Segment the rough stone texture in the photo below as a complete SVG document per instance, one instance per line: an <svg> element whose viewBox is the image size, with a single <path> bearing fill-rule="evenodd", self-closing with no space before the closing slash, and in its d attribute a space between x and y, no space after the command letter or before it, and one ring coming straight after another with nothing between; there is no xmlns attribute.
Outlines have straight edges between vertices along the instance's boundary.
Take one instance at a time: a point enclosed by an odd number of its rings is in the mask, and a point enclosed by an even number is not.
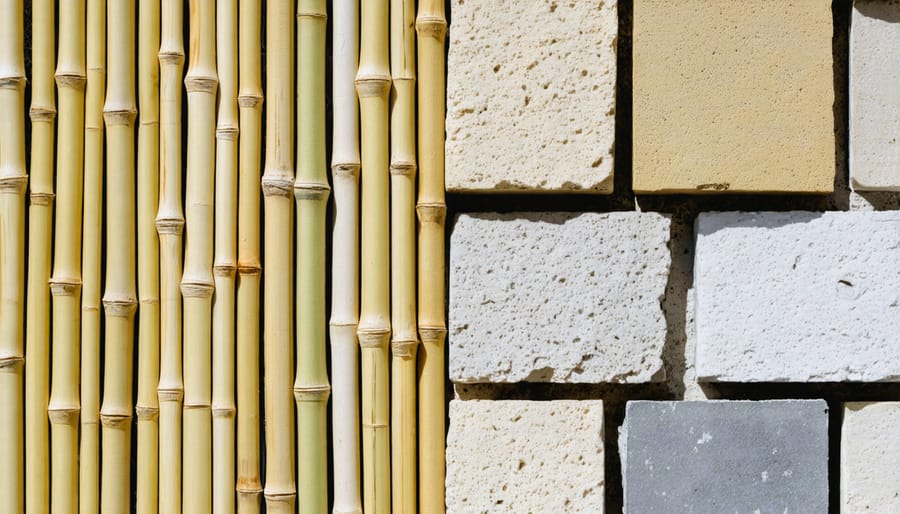
<svg viewBox="0 0 900 514"><path fill-rule="evenodd" d="M850 161L851 183L854 189L868 191L900 191L900 1L874 0L855 0L853 9L850 42Z"/></svg>
<svg viewBox="0 0 900 514"><path fill-rule="evenodd" d="M552 401L467 401L453 400L449 408L450 421L447 443L446 503L448 513L603 513L604 503L603 403L599 400L589 401L558 400Z"/></svg>
<svg viewBox="0 0 900 514"><path fill-rule="evenodd" d="M562 213L462 214L457 220L451 237L449 309L450 377L455 382L506 382L635 383L665 379L661 357L666 335L666 324L660 303L665 293L670 256L667 246L670 233L670 217L655 213L621 212L613 213Z"/></svg>
<svg viewBox="0 0 900 514"><path fill-rule="evenodd" d="M664 402L636 401L627 403L625 420L619 435L624 491L624 512L632 514L711 513L828 513L828 408L824 400L807 401L734 401Z"/></svg>
<svg viewBox="0 0 900 514"><path fill-rule="evenodd" d="M452 0L447 86L446 186L450 191L515 192L574 191L608 193L612 191L615 120L616 46L618 26L617 1L585 2L494 0Z"/></svg>
<svg viewBox="0 0 900 514"><path fill-rule="evenodd" d="M735 382L781 381L895 381L900 379L900 338L900 212L834 212L818 213L793 211L778 213L708 213L698 216L696 259L694 273L697 298L697 373L700 380Z"/></svg>
<svg viewBox="0 0 900 514"><path fill-rule="evenodd" d="M634 0L633 63L633 182L635 192L655 193L674 192L831 192L835 174L831 1L809 0L790 2L730 0Z"/></svg>
<svg viewBox="0 0 900 514"><path fill-rule="evenodd" d="M844 405L841 435L841 482L842 514L867 512L900 512L900 416L900 402L883 402L879 403L848 403Z"/></svg>

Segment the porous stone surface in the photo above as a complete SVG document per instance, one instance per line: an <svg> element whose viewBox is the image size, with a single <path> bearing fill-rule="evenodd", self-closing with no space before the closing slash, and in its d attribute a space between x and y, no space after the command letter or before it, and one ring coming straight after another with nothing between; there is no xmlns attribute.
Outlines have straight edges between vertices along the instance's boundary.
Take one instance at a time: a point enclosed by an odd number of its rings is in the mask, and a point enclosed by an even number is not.
<svg viewBox="0 0 900 514"><path fill-rule="evenodd" d="M450 377L455 382L524 382L631 383L664 380L662 357L667 327L661 305L667 283L670 254L667 246L670 234L670 217L656 213L623 212L607 213L558 213L462 214L456 221L450 241L449 339Z"/></svg>
<svg viewBox="0 0 900 514"><path fill-rule="evenodd" d="M633 185L636 193L796 192L826 193L832 191L835 177L834 102L832 55L832 13L830 0L807 0L792 2L729 0L635 0L633 34Z"/></svg>
<svg viewBox="0 0 900 514"><path fill-rule="evenodd" d="M900 191L900 0L856 0L853 7L850 38L850 171L852 188L862 191Z"/></svg>
<svg viewBox="0 0 900 514"><path fill-rule="evenodd" d="M618 21L616 0L567 2L554 0L519 1L515 0L450 0L452 19L449 31L446 134L446 185L449 191L491 192L537 192L570 191L609 193L612 189L615 118L616 48Z"/></svg>
<svg viewBox="0 0 900 514"><path fill-rule="evenodd" d="M751 212L702 213L698 216L694 283L696 290L697 355L696 367L699 380L735 382L784 381L895 381L900 379L900 261L900 212L822 212Z"/></svg>
<svg viewBox="0 0 900 514"><path fill-rule="evenodd" d="M455 400L450 402L449 412L450 420L447 442L446 504L448 513L603 513L604 502L603 403L598 400L519 401L515 400Z"/></svg>
<svg viewBox="0 0 900 514"><path fill-rule="evenodd" d="M900 512L900 416L900 402L878 402L874 403L848 403L844 405L841 435L841 482L842 514L878 512Z"/></svg>
<svg viewBox="0 0 900 514"><path fill-rule="evenodd" d="M651 401L635 401L627 403L625 420L620 430L619 441L624 493L624 512L628 514L715 513L828 513L828 405L822 400L791 401L701 401L697 402Z"/></svg>

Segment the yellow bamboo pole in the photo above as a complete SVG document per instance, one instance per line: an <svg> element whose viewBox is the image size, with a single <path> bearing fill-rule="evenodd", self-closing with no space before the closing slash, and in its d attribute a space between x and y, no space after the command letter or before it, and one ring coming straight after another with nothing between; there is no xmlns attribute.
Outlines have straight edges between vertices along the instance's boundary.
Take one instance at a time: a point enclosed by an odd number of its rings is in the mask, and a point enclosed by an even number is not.
<svg viewBox="0 0 900 514"><path fill-rule="evenodd" d="M24 260L24 212L27 177L25 163L24 90L25 86L23 8L22 0L0 0L0 67L0 217L3 221L0 225L0 456L0 512L19 513L24 511L23 384L24 350L23 346Z"/></svg>
<svg viewBox="0 0 900 514"><path fill-rule="evenodd" d="M103 300L105 315L105 355L103 397L100 416L102 426L101 513L126 512L130 509L130 474L132 403L132 348L134 337L134 316L137 305L135 278L135 207L134 122L136 114L135 97L135 0L108 0L108 19L116 21L108 26L109 51L108 56L109 81L104 113L107 136L107 161L108 168L106 194L107 218L106 288Z"/></svg>
<svg viewBox="0 0 900 514"><path fill-rule="evenodd" d="M239 91L240 129L239 148L240 156L238 210L238 263L236 344L237 348L237 479L238 513L243 514L259 514L262 489L260 477L259 404L258 396L259 382L258 358L259 346L259 328L260 260L259 245L260 181L259 163L260 157L262 104L260 28L262 8L257 0L240 0L239 33L239 54L240 82Z"/></svg>
<svg viewBox="0 0 900 514"><path fill-rule="evenodd" d="M55 45L55 8L53 0L35 0L32 4L32 57L31 80L32 87L30 112L31 124L31 157L26 310L25 371L25 503L27 514L46 514L49 510L49 434L48 425L50 330L50 291L48 286L51 266L53 205L54 192L53 185L53 155L54 123L56 113L54 79Z"/></svg>
<svg viewBox="0 0 900 514"><path fill-rule="evenodd" d="M361 308L358 334L362 357L363 500L365 513L389 513L391 508L388 349L391 334L390 309L389 208L388 96L391 82L388 55L388 0L363 0L361 4L361 46L359 67L356 82L361 114L361 173L362 177L361 222Z"/></svg>
<svg viewBox="0 0 900 514"><path fill-rule="evenodd" d="M183 19L183 3L179 0L162 0L161 5L161 37L158 57L160 66L160 181L159 206L156 221L160 247L160 372L158 388L159 414L159 469L164 471L159 475L159 514L177 514L181 512L182 451L182 405L183 395L182 364L182 300L180 286L182 275L182 236L184 224L182 205L182 135L181 131L182 77L184 54L182 29Z"/></svg>
<svg viewBox="0 0 900 514"><path fill-rule="evenodd" d="M159 187L159 64L157 56L160 43L160 21L159 0L144 0L139 3L138 21L139 41L138 46L139 114L137 174L138 203L137 208L138 289L139 304L138 352L138 392L136 410L138 420L137 433L137 484L136 497L138 514L155 514L158 510L158 427L159 405L157 393L159 374L160 309L159 300L159 244L155 224Z"/></svg>
<svg viewBox="0 0 900 514"><path fill-rule="evenodd" d="M292 260L293 254L293 203L291 198L294 184L293 144L294 140L294 58L294 2L289 0L267 0L267 30L266 61L267 77L266 146L265 167L261 185L264 196L264 268L264 354L266 467L265 500L268 514L293 513L296 496L294 481L294 411L291 377L293 358L292 343L293 329Z"/></svg>
<svg viewBox="0 0 900 514"><path fill-rule="evenodd" d="M418 358L419 382L419 511L431 513L443 513L445 508L444 481L445 474L444 345L446 330L444 299L444 225L446 214L444 194L444 120L445 106L444 47L447 27L443 0L419 0L416 26L418 37L418 99L419 111L418 124L419 188L416 208L419 220L418 249L418 320L419 336L422 343Z"/></svg>

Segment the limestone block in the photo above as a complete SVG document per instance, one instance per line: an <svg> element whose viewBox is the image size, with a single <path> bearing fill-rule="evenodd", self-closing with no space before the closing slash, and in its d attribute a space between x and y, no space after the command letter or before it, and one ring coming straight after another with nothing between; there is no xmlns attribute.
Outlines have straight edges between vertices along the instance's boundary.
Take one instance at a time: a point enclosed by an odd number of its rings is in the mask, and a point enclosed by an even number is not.
<svg viewBox="0 0 900 514"><path fill-rule="evenodd" d="M458 217L451 237L449 311L450 377L455 382L501 382L638 383L665 379L661 356L665 341L666 325L660 302L665 293L670 256L667 246L670 232L670 218L657 213L617 212L613 213L561 213L465 214Z"/></svg>
<svg viewBox="0 0 900 514"><path fill-rule="evenodd" d="M750 0L635 0L633 42L633 186L638 193L793 192L831 193L835 176L831 0L804 0L791 2Z"/></svg>
<svg viewBox="0 0 900 514"><path fill-rule="evenodd" d="M852 514L866 512L900 512L900 456L900 402L883 402L879 403L848 403L844 405L841 435L841 482L842 514Z"/></svg>
<svg viewBox="0 0 900 514"><path fill-rule="evenodd" d="M853 7L850 37L850 99L849 103L850 121L850 171L852 188L862 191L900 191L900 0L856 0Z"/></svg>
<svg viewBox="0 0 900 514"><path fill-rule="evenodd" d="M602 513L604 508L603 406L601 401L556 400L552 401L480 400L453 400L449 408L450 424L447 438L446 501L448 514L469 513Z"/></svg>
<svg viewBox="0 0 900 514"><path fill-rule="evenodd" d="M574 191L608 194L612 189L615 118L616 50L618 22L616 0L599 2L540 0L524 2L517 0L450 0L452 19L449 34L446 135L446 186L451 191L495 192L533 192Z"/></svg>
<svg viewBox="0 0 900 514"><path fill-rule="evenodd" d="M753 212L704 213L698 217L695 269L697 344L696 366L699 380L741 382L774 381L894 381L900 379L900 338L900 212Z"/></svg>
<svg viewBox="0 0 900 514"><path fill-rule="evenodd" d="M719 401L675 402L632 401L627 404L625 420L619 434L624 494L624 513L631 514L714 513L828 513L828 405L822 400L783 401Z"/></svg>

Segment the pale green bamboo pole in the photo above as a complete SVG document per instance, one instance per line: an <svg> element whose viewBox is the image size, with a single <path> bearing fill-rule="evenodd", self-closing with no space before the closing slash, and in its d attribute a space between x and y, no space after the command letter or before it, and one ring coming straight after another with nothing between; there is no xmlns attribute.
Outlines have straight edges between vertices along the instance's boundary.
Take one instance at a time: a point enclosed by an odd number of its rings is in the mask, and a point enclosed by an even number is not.
<svg viewBox="0 0 900 514"><path fill-rule="evenodd" d="M326 210L330 188L327 181L325 139L325 55L327 16L327 2L323 0L299 0L297 8L297 133L298 171L294 186L297 214L297 312L296 337L297 365L294 389L297 412L298 511L307 514L324 514L328 511L327 434L327 404L330 388L327 374L325 328L325 282Z"/></svg>
<svg viewBox="0 0 900 514"><path fill-rule="evenodd" d="M107 138L107 164L108 168L106 194L107 221L106 242L106 288L103 300L105 315L105 353L103 399L100 416L102 426L101 513L126 513L130 507L130 474L132 403L132 349L134 338L134 316L137 305L135 277L135 204L134 123L136 115L135 96L135 0L108 0L108 19L116 21L108 25L109 50L108 55L109 82L104 110Z"/></svg>
<svg viewBox="0 0 900 514"><path fill-rule="evenodd" d="M50 283L52 298L52 384L48 412L51 425L51 511L55 513L78 513L78 449L80 340L81 244L83 185L84 100L86 75L85 66L85 6L83 0L71 0L60 4L59 37L59 50L56 78L59 100L57 152L63 158L57 159L56 192L57 213L55 219L53 273Z"/></svg>
<svg viewBox="0 0 900 514"><path fill-rule="evenodd" d="M157 393L159 374L160 315L159 274L159 242L155 224L159 187L159 64L157 55L160 43L160 21L159 0L141 0L139 4L138 21L139 41L138 45L139 117L137 164L137 226L139 321L138 334L138 392L136 408L137 419L137 484L136 497L138 514L155 514L158 510L158 456L158 427L159 405Z"/></svg>
<svg viewBox="0 0 900 514"><path fill-rule="evenodd" d="M159 204L156 222L160 245L160 372L158 388L159 413L159 470L159 514L179 514L181 510L182 490L182 408L183 394L182 363L182 299L180 285L182 274L182 238L184 223L182 204L182 74L184 61L183 32L183 3L179 0L163 0L161 4L161 42L158 55L160 66L160 181Z"/></svg>
<svg viewBox="0 0 900 514"><path fill-rule="evenodd" d="M263 488L260 478L259 401L259 334L260 254L259 250L260 192L260 155L262 110L261 59L261 6L257 0L240 0L239 33L239 53L240 83L238 100L240 109L240 159L238 205L238 251L237 316L236 342L237 350L237 478L238 513L243 514L256 514L260 512L260 496Z"/></svg>
<svg viewBox="0 0 900 514"><path fill-rule="evenodd" d="M31 126L31 156L29 210L26 314L25 367L25 499L26 514L46 514L49 510L49 434L48 425L50 330L50 295L49 284L52 243L54 152L48 150L54 147L54 122L56 113L54 79L55 47L55 6L53 0L35 0L32 4L32 57L31 80L32 89L30 110Z"/></svg>
<svg viewBox="0 0 900 514"><path fill-rule="evenodd" d="M356 81L361 113L361 173L362 177L361 226L361 309L358 333L362 357L363 500L364 512L374 514L389 513L391 508L390 485L389 372L388 346L391 334L390 313L389 200L388 100L391 80L388 59L388 0L363 0L361 4L361 45L359 68Z"/></svg>
<svg viewBox="0 0 900 514"><path fill-rule="evenodd" d="M0 512L19 513L24 511L23 387L24 347L23 319L24 287L24 212L27 178L25 161L24 128L25 105L24 101L25 75L24 61L23 4L22 0L0 0L0 67L0 217L3 221L0 225L0 456Z"/></svg>

